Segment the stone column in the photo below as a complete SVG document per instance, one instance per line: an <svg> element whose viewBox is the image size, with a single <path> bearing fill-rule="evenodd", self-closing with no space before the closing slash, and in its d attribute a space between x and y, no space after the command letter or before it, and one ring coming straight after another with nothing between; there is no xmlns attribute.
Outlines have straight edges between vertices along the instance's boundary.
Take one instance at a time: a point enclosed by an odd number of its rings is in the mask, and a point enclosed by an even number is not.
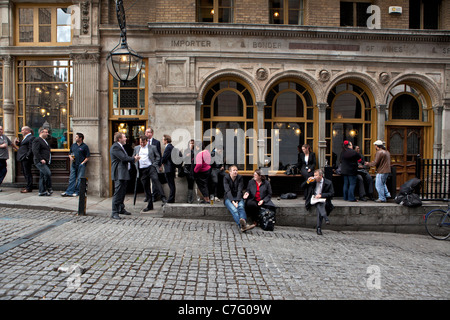
<svg viewBox="0 0 450 320"><path fill-rule="evenodd" d="M15 116L14 93L14 62L15 60L13 56L8 55L3 57L3 88L4 92L3 107L3 124L4 134L11 139L12 142L14 142L15 132ZM15 160L13 152L11 147L8 147L9 157L7 161L7 174L3 182L13 182L15 174Z"/></svg>
<svg viewBox="0 0 450 320"><path fill-rule="evenodd" d="M200 141L202 138L202 130L201 111L202 101L200 100L196 100L195 109L195 114L194 133L194 140L196 141Z"/></svg>
<svg viewBox="0 0 450 320"><path fill-rule="evenodd" d="M326 160L326 108L328 107L328 103L318 103L317 105L319 113L318 122L319 135L318 136L319 140L318 143L318 161L317 168L321 168L325 166Z"/></svg>
<svg viewBox="0 0 450 320"><path fill-rule="evenodd" d="M442 128L442 147L441 154L443 159L449 159L450 157L450 99L445 99L444 101L442 117L442 124L441 122Z"/></svg>
<svg viewBox="0 0 450 320"><path fill-rule="evenodd" d="M386 104L381 104L376 106L377 112L377 140L385 141L385 121L386 117L385 113L387 106Z"/></svg>
<svg viewBox="0 0 450 320"><path fill-rule="evenodd" d="M83 133L85 137L84 141L88 146L90 150L90 158L86 168L86 175L89 184L88 189L88 193L101 196L102 184L102 168L100 152L100 146L109 143L108 135L103 134L108 131L100 129L99 108L99 53L83 53L81 54L71 54L73 60L74 84L72 113L73 127L72 126L73 138L77 132Z"/></svg>
<svg viewBox="0 0 450 320"><path fill-rule="evenodd" d="M444 107L442 106L435 106L433 107L434 115L434 137L433 154L433 158L436 159L441 159L442 143L442 132L443 134L442 119L443 111Z"/></svg>
<svg viewBox="0 0 450 320"><path fill-rule="evenodd" d="M264 113L265 101L259 101L261 102L257 102L257 126L258 130L257 137L257 149L255 157L257 162L258 168L260 168L264 167L265 163L264 162L265 158L266 140L266 136L267 136L264 132Z"/></svg>

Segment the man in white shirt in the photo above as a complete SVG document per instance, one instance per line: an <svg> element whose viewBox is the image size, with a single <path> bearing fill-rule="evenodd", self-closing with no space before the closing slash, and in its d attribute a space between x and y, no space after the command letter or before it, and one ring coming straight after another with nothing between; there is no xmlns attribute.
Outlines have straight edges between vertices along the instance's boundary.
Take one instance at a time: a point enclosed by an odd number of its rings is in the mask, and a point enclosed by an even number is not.
<svg viewBox="0 0 450 320"><path fill-rule="evenodd" d="M150 186L150 179L152 182L152 186L155 191L161 195L162 204L164 205L167 201L164 193L163 188L158 178L159 165L160 159L160 155L155 145L148 144L148 140L146 136L140 136L140 145L136 146L134 150L134 155L139 155L140 159L139 161L135 163L137 171L138 177L143 185L144 191L146 197L144 201L148 203L147 208L143 210L146 212L153 209L153 203L151 191Z"/></svg>

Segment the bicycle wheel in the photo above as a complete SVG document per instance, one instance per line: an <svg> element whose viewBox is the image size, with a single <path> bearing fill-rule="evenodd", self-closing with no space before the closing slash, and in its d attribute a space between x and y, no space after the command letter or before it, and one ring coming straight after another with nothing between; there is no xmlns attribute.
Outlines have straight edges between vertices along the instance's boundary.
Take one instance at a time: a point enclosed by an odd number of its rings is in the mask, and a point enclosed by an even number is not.
<svg viewBox="0 0 450 320"><path fill-rule="evenodd" d="M440 240L444 240L450 237L450 218L446 211L440 209L436 209L431 211L426 215L425 219L425 223L426 229L429 235L435 239Z"/></svg>

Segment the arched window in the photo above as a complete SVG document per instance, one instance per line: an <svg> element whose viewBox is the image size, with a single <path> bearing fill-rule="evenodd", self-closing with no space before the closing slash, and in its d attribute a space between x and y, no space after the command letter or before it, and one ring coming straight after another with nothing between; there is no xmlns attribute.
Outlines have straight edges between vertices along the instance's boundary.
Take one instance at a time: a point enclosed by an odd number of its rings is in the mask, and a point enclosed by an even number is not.
<svg viewBox="0 0 450 320"><path fill-rule="evenodd" d="M328 96L328 105L326 115L326 136L327 146L326 155L328 163L334 166L338 166L343 140L350 140L354 146L359 146L361 154L369 160L371 151L372 130L374 129L371 122L372 118L372 105L370 97L370 92L363 85L349 82L340 82L331 90Z"/></svg>
<svg viewBox="0 0 450 320"><path fill-rule="evenodd" d="M270 163L273 170L277 166L279 171L284 171L289 164L296 164L298 161L298 151L297 147L305 144L309 144L315 153L314 134L315 130L314 125L314 96L312 91L306 84L294 79L283 79L272 86L266 96L264 115L264 124L267 135L267 156L273 155L274 151L278 149L278 164Z"/></svg>
<svg viewBox="0 0 450 320"><path fill-rule="evenodd" d="M254 97L253 93L248 85L235 78L223 78L209 85L204 95L201 115L203 128L202 132L203 136L203 141L215 142L216 137L220 134L223 138L223 157L224 161L227 165L236 164L239 170L250 172L254 170L257 166L256 155L255 137L251 135L244 135L249 129L255 129L256 116Z"/></svg>
<svg viewBox="0 0 450 320"><path fill-rule="evenodd" d="M390 92L388 98L389 109L387 111L389 120L403 120L428 121L427 111L422 112L423 106L426 106L426 102L424 97L420 90L408 84L402 84L395 86Z"/></svg>

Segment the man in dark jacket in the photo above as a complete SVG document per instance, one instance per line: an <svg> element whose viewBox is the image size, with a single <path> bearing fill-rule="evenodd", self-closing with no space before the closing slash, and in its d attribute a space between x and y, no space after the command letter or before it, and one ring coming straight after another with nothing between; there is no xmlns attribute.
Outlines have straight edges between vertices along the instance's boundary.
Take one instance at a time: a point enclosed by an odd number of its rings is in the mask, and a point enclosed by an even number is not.
<svg viewBox="0 0 450 320"><path fill-rule="evenodd" d="M46 140L48 136L48 128L41 128L39 131L39 136L33 140L32 147L33 156L35 165L40 172L39 187L39 196L50 196L53 192L52 188L51 173L49 166L51 162L51 150L49 145Z"/></svg>
<svg viewBox="0 0 450 320"><path fill-rule="evenodd" d="M170 190L170 193L166 203L175 203L175 194L176 190L175 181L175 177L176 167L172 159L172 152L174 148L171 142L172 142L170 135L163 135L163 142L165 146L164 153L161 161L164 167L164 171L167 182Z"/></svg>
<svg viewBox="0 0 450 320"><path fill-rule="evenodd" d="M329 223L328 214L332 211L334 207L331 200L334 195L334 190L333 185L331 181L323 177L323 172L320 168L314 171L314 177L311 177L302 184L302 188L306 188L306 197L305 206L307 210L310 210L311 206L315 206L317 214L317 221L316 230L318 235L322 235L322 230L321 232L323 218L328 225Z"/></svg>
<svg viewBox="0 0 450 320"><path fill-rule="evenodd" d="M23 138L21 142L17 142L19 148L17 154L17 159L21 164L22 172L26 181L26 187L21 190L21 193L25 193L32 192L32 167L33 161L32 144L35 138L32 133L31 128L27 126L23 126L21 131Z"/></svg>
<svg viewBox="0 0 450 320"><path fill-rule="evenodd" d="M132 214L125 210L124 200L126 193L127 183L130 179L130 175L129 171L131 164L140 159L138 155L133 157L129 157L123 146L126 142L127 138L124 133L116 132L114 136L114 142L110 149L111 165L111 175L114 182L114 193L112 203L112 214L111 218L119 220L120 219L119 214L131 215Z"/></svg>

